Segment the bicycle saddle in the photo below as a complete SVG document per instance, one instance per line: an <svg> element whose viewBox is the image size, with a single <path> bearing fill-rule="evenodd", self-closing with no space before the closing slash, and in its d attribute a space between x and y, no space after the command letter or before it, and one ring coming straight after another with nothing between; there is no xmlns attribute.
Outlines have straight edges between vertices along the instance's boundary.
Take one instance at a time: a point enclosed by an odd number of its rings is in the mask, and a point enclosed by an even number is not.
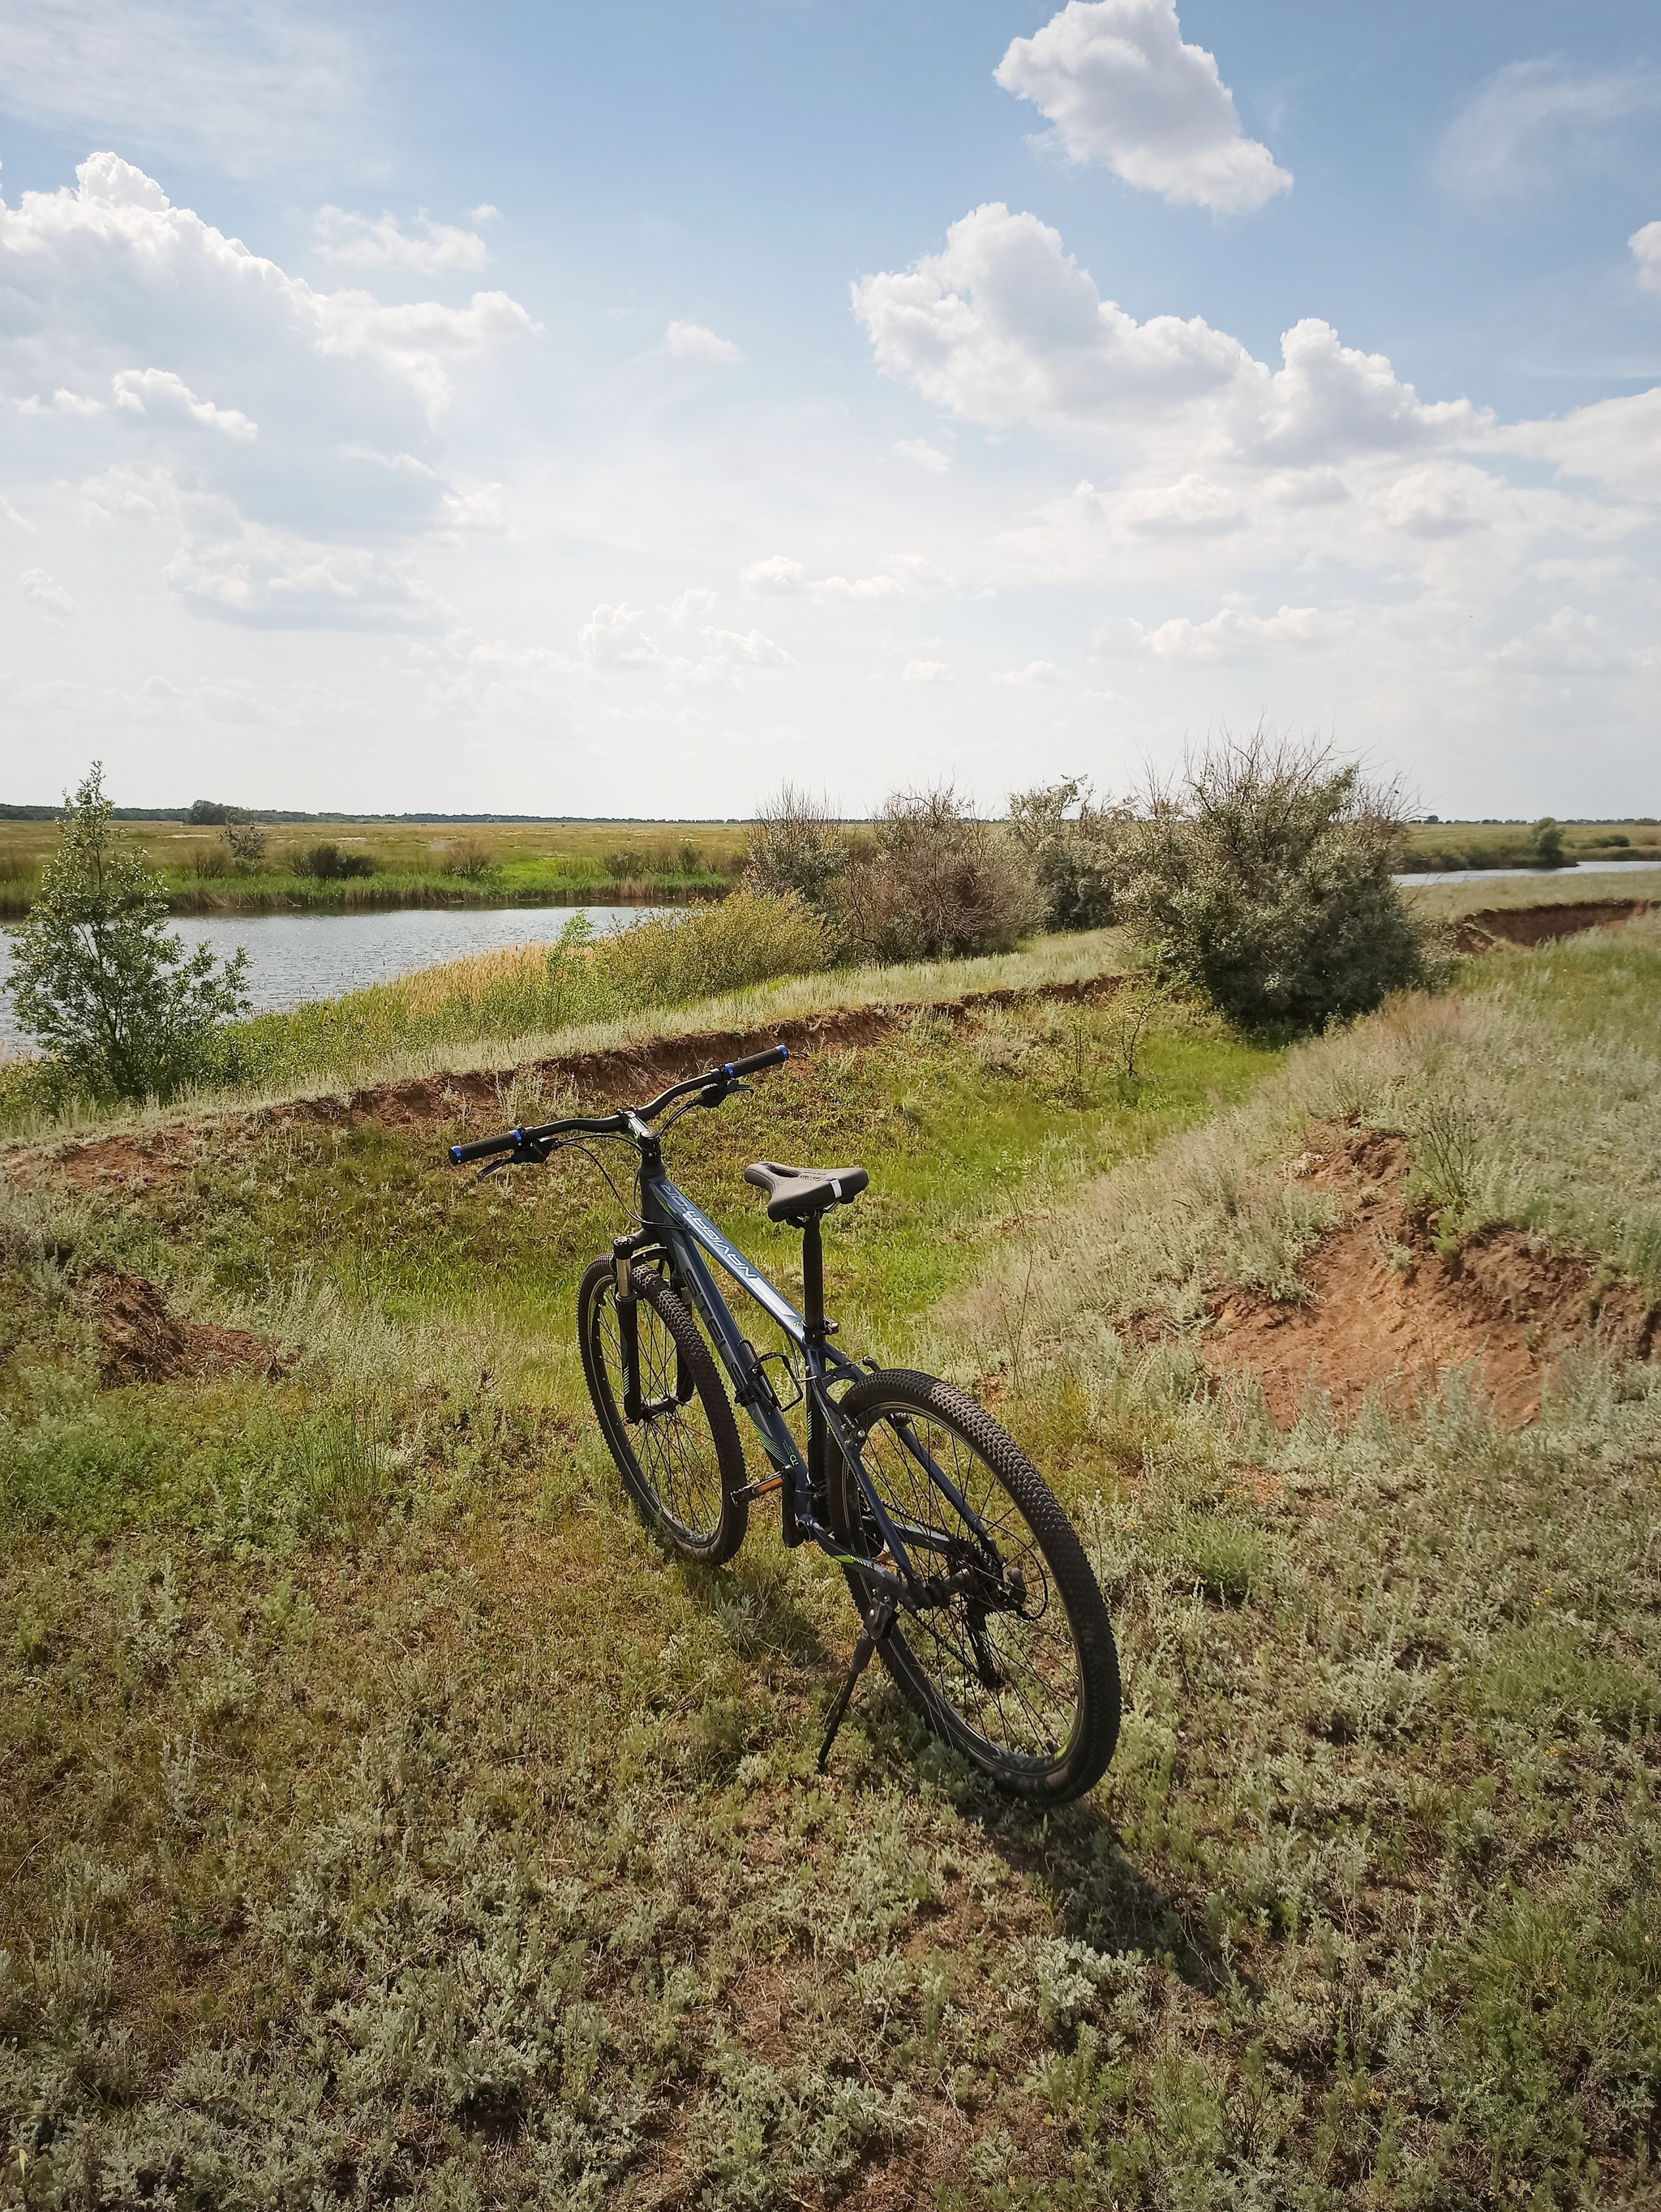
<svg viewBox="0 0 1661 2212"><path fill-rule="evenodd" d="M767 1217L773 1221L798 1223L833 1206L849 1204L867 1187L868 1176L861 1166L832 1169L797 1168L759 1161L745 1168L744 1180L768 1193Z"/></svg>

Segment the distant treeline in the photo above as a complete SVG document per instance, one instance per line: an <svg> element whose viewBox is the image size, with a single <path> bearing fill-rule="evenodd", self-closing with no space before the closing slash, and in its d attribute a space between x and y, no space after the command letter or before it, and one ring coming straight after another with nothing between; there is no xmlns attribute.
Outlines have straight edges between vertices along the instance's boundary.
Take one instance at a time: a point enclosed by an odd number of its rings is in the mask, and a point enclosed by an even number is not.
<svg viewBox="0 0 1661 2212"><path fill-rule="evenodd" d="M176 822L186 825L219 826L234 822L256 822L268 824L375 823L417 825L564 825L625 823L654 826L659 817L548 816L528 814L435 812L358 813L335 811L313 812L267 808L246 808L228 803L199 799L186 805L152 808L116 806L112 818L125 822ZM20 805L0 803L0 821L57 821L64 811L61 805ZM732 825L748 817L685 817L691 824Z"/></svg>

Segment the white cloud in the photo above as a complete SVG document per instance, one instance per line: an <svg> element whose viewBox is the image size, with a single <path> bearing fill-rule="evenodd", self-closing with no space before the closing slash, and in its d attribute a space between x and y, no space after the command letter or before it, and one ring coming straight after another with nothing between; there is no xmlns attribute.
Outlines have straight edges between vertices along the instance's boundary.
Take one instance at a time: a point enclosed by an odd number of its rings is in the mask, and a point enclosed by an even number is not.
<svg viewBox="0 0 1661 2212"><path fill-rule="evenodd" d="M1644 289L1661 292L1661 220L1646 225L1632 234L1628 242L1634 259L1636 281Z"/></svg>
<svg viewBox="0 0 1661 2212"><path fill-rule="evenodd" d="M50 620L80 614L83 611L69 592L43 568L32 568L21 573L17 580L18 587L25 598Z"/></svg>
<svg viewBox="0 0 1661 2212"><path fill-rule="evenodd" d="M378 549L310 543L279 529L246 526L231 535L185 538L163 572L166 585L198 613L233 623L267 629L402 629L429 621L435 611L432 598L397 557Z"/></svg>
<svg viewBox="0 0 1661 2212"><path fill-rule="evenodd" d="M435 223L423 214L417 218L423 235L407 235L390 212L373 220L326 204L314 220L319 258L332 264L365 268L390 267L423 275L483 270L490 259L488 244L475 233L456 226Z"/></svg>
<svg viewBox="0 0 1661 2212"><path fill-rule="evenodd" d="M1062 672L1055 664L1046 660L1035 659L1021 668L995 672L989 680L998 685L1025 688L1054 684L1062 679Z"/></svg>
<svg viewBox="0 0 1661 2212"><path fill-rule="evenodd" d="M1159 660L1211 662L1254 659L1315 647L1329 640L1335 625L1315 607L1282 607L1273 616L1263 618L1238 609L1225 609L1198 624L1185 617L1171 620L1140 637L1141 648Z"/></svg>
<svg viewBox="0 0 1661 2212"><path fill-rule="evenodd" d="M718 684L742 690L744 673L759 669L793 665L790 655L755 628L744 635L708 624L702 629L705 651L697 658L666 652L645 629L645 611L630 605L603 604L595 607L579 635L578 651L581 664L596 671L626 669L653 670L678 684ZM714 597L708 593L686 593L682 600Z"/></svg>
<svg viewBox="0 0 1661 2212"><path fill-rule="evenodd" d="M925 440L913 439L897 441L888 449L891 456L906 461L931 473L943 474L950 471L952 465L950 456Z"/></svg>
<svg viewBox="0 0 1661 2212"><path fill-rule="evenodd" d="M808 600L818 605L864 605L896 603L937 594L951 588L951 579L919 556L904 556L890 562L885 571L852 580L838 574L813 579L803 563L782 553L750 563L740 574L745 590L757 595Z"/></svg>
<svg viewBox="0 0 1661 2212"><path fill-rule="evenodd" d="M1173 484L1135 491L1122 501L1113 514L1116 523L1133 533L1151 536L1218 536L1242 528L1246 520L1234 494L1198 473L1190 471Z"/></svg>
<svg viewBox="0 0 1661 2212"><path fill-rule="evenodd" d="M1464 401L1427 404L1396 376L1387 358L1345 348L1325 322L1306 319L1284 334L1280 369L1258 362L1238 340L1196 319L1156 316L1141 324L1099 293L1047 224L992 202L952 224L942 252L922 258L905 270L867 276L853 287L853 305L882 370L915 386L931 404L990 426L1025 422L1042 429L1150 442L1161 436L1191 450L1202 441L1220 453L1311 467L1361 453L1433 447L1470 434L1488 419Z"/></svg>
<svg viewBox="0 0 1661 2212"><path fill-rule="evenodd" d="M663 341L672 356L722 364L735 364L743 359L740 349L733 343L722 337L702 325L679 320L669 323Z"/></svg>
<svg viewBox="0 0 1661 2212"><path fill-rule="evenodd" d="M1474 93L1446 130L1433 164L1443 184L1469 198L1488 199L1556 187L1567 169L1596 165L1606 160L1625 120L1661 107L1661 76L1646 70L1574 74L1556 60L1536 59L1506 64Z"/></svg>
<svg viewBox="0 0 1661 2212"><path fill-rule="evenodd" d="M1074 161L1103 162L1129 185L1159 193L1175 204L1203 205L1225 213L1256 210L1293 183L1265 146L1244 136L1234 104L1211 52L1182 40L1174 0L1070 0L1035 36L1013 40L994 76L1002 88L1033 102L1053 125L1056 143Z"/></svg>
<svg viewBox="0 0 1661 2212"><path fill-rule="evenodd" d="M257 426L240 410L222 409L210 401L199 398L176 373L155 368L121 371L112 380L116 405L139 415L153 414L178 420L186 418L240 440L253 440L258 434Z"/></svg>
<svg viewBox="0 0 1661 2212"><path fill-rule="evenodd" d="M1545 675L1621 673L1636 670L1643 659L1625 647L1617 632L1607 622L1566 605L1527 631L1508 640L1495 656L1500 664L1528 672Z"/></svg>
<svg viewBox="0 0 1661 2212"><path fill-rule="evenodd" d="M910 659L904 665L901 680L909 684L946 684L956 681L949 665L937 660Z"/></svg>
<svg viewBox="0 0 1661 2212"><path fill-rule="evenodd" d="M297 7L289 0L194 0L173 5L143 0L19 0L0 13L0 109L28 123L119 132L129 145L159 149L190 149L237 176L252 175L319 152L337 153L340 128L348 116L361 146L368 105L359 49L335 12Z"/></svg>

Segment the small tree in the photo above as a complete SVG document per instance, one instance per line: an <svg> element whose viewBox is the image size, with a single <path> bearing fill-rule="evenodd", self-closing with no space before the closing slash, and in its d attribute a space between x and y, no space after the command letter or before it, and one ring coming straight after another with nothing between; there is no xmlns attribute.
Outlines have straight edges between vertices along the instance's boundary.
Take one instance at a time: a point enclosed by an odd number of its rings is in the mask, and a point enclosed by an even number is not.
<svg viewBox="0 0 1661 2212"><path fill-rule="evenodd" d="M1532 865L1554 869L1567 865L1563 830L1555 817L1542 817L1532 824L1530 832L1530 852Z"/></svg>
<svg viewBox="0 0 1661 2212"><path fill-rule="evenodd" d="M1087 779L1070 777L1009 796L1009 821L1012 836L1026 856L1045 899L1050 927L1058 929L1087 929L1109 926L1116 920L1116 889L1125 866L1130 812L1128 808L1098 803Z"/></svg>
<svg viewBox="0 0 1661 2212"><path fill-rule="evenodd" d="M1226 1013L1249 1023L1281 1022L1312 1028L1374 1008L1387 993L1425 980L1427 944L1393 881L1402 847L1403 810L1396 790L1367 784L1354 764L1338 764L1328 746L1282 744L1261 730L1249 740L1210 750L1175 785L1154 785L1144 793L1122 898L1126 916L1163 945L1163 963L1198 984Z"/></svg>
<svg viewBox="0 0 1661 2212"><path fill-rule="evenodd" d="M206 947L187 956L179 938L165 931L168 908L165 884L143 855L114 824L113 805L103 792L101 763L95 763L76 792L67 797L58 848L44 868L40 894L15 935L9 991L20 1024L47 1054L59 1089L97 1099L167 1097L212 1071L219 1025L248 1011L243 951L220 969Z"/></svg>

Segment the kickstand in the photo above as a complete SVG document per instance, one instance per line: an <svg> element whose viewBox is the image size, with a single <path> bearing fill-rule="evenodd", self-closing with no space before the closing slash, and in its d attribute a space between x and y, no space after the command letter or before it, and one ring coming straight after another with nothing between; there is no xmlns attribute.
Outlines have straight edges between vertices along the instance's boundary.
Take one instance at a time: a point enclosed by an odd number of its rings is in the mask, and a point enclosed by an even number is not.
<svg viewBox="0 0 1661 2212"><path fill-rule="evenodd" d="M818 1770L824 1772L833 1743L843 1723L860 1678L881 1641L886 1637L896 1616L897 1608L891 1600L885 1599L874 1610L870 1622L863 1627L855 1648L849 1670L832 1707L825 1735L818 1754Z"/></svg>

